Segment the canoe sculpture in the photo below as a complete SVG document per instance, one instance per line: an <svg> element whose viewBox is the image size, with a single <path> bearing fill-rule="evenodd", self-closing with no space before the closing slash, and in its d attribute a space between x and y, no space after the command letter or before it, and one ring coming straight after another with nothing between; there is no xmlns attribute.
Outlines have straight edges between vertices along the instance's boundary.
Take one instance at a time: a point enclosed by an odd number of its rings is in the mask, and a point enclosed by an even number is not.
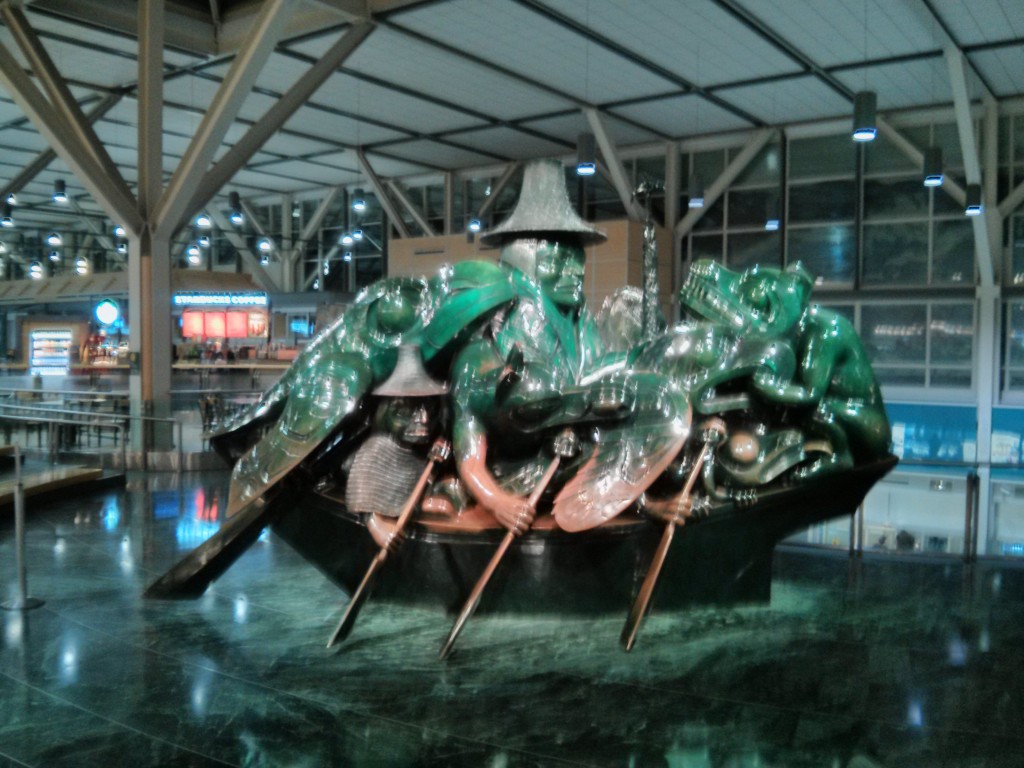
<svg viewBox="0 0 1024 768"><path fill-rule="evenodd" d="M469 261L444 268L432 278L387 278L365 289L341 317L315 337L285 374L257 403L209 436L213 447L233 464L228 519L220 530L148 589L149 597L196 597L269 525L353 597L332 641L345 639L372 587L378 598L433 602L462 611L441 653L445 656L475 607L561 611L630 610L622 642L629 649L656 592L659 608L693 603L768 599L772 548L784 537L813 523L852 513L875 482L892 468L890 430L876 379L857 333L844 317L809 303L814 278L799 264L734 271L706 259L692 264L679 295L682 321L667 327L658 308L653 223L646 224L644 289L622 288L593 316L582 296L586 248L605 238L571 209L560 164L545 160L526 166L519 200L508 220L480 237L500 252L499 262Z"/></svg>

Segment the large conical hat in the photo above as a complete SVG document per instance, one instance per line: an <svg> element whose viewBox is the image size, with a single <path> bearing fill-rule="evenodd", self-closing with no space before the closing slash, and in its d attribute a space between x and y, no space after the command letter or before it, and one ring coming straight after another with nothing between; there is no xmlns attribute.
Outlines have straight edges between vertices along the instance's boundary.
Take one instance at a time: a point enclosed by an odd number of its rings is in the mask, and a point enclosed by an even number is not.
<svg viewBox="0 0 1024 768"><path fill-rule="evenodd" d="M498 245L518 237L538 237L567 233L576 235L584 246L605 242L607 238L605 233L594 228L578 216L569 199L565 184L563 166L556 160L531 161L525 168L519 199L513 212L504 222L480 236L481 243L488 245Z"/></svg>

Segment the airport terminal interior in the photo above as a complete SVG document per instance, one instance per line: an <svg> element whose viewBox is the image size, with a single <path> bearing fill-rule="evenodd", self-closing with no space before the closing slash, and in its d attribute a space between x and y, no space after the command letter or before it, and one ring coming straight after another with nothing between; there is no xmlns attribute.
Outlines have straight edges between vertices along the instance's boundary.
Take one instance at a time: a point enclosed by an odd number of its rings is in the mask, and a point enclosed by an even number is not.
<svg viewBox="0 0 1024 768"><path fill-rule="evenodd" d="M1018 0L23 0L0 3L0 766L666 766L666 768L1024 766L1024 9ZM794 291L805 290L798 328L832 317L825 392L875 380L884 453L866 461L834 423L863 423L862 403L817 398L804 422L791 388L770 389L760 369L742 381L770 406L726 383L670 410L691 375L657 391L657 423L643 410L645 381L670 379L670 364L563 382L554 362L528 359L518 343L491 367L496 400L554 386L575 429L544 443L550 464L499 470L510 485L532 473L509 520L469 504L480 488L454 482L419 503L428 474L394 517L407 531L388 539L349 486L416 327L431 378L463 373L437 340L436 321L479 323L474 339L502 344L516 307L547 301L540 255L527 269L507 244L563 238L578 244L581 293L603 352L621 352L636 367L658 348L654 334L699 345L692 306L739 284L746 318L777 323ZM634 491L613 519L577 533L559 517L559 488L613 454ZM736 414L771 413L775 423L742 434L758 454L759 475L714 457ZM817 342L771 359L772 375L813 375ZM459 475L486 438L455 438L456 457L420 452L428 469L457 464ZM455 385L427 393L452 403L423 418L456 419L469 410ZM482 308L494 274L518 287L517 304ZM555 169L558 200L527 199L539 168ZM596 405L573 412L572 387L597 386ZM491 583L480 575L499 542L512 542ZM647 436L636 454L612 415ZM383 482L406 470L375 455ZM634 296L636 328L614 330ZM529 327L566 345L556 322ZM530 364L551 362L548 381L527 376ZM443 345L469 338L461 325L444 331ZM659 488L683 489L658 513ZM173 574L180 593L156 589Z"/></svg>

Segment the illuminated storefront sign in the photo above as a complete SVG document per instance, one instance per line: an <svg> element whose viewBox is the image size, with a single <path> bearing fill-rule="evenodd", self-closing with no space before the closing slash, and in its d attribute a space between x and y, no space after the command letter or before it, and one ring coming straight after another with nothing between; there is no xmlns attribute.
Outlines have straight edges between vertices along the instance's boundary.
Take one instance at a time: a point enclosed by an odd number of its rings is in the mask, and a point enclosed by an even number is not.
<svg viewBox="0 0 1024 768"><path fill-rule="evenodd" d="M180 292L173 295L173 305L178 306L267 306L267 293L214 293Z"/></svg>

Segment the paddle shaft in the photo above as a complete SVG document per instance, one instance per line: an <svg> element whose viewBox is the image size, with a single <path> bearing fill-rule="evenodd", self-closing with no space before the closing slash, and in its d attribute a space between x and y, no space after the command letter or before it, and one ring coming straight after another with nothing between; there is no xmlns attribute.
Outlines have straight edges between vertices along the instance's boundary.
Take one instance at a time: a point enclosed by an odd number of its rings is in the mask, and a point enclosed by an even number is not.
<svg viewBox="0 0 1024 768"><path fill-rule="evenodd" d="M330 648L336 643L344 640L350 633L358 616L359 611L369 596L377 574L386 561L390 553L387 546L382 546L371 562L357 589L353 594L339 623L325 647ZM400 535L411 518L420 499L431 478L436 463L448 453L442 449L437 451L432 450L428 461L417 483L399 514L392 535Z"/></svg>
<svg viewBox="0 0 1024 768"><path fill-rule="evenodd" d="M466 623L476 610L484 590L496 569L516 536L515 532L511 530L506 533L498 548L492 556L487 566L475 585L451 630L439 654L440 659L446 658ZM535 510L541 496L557 470L561 460L561 456L556 454L528 499L529 506Z"/></svg>
<svg viewBox="0 0 1024 768"><path fill-rule="evenodd" d="M669 520L666 525L640 590L634 602L620 638L622 644L627 652L631 650L636 640L640 625L648 607L674 535L676 524L675 520ZM710 447L706 444L688 477L681 494L681 498L690 498L695 484L704 463L707 458Z"/></svg>

